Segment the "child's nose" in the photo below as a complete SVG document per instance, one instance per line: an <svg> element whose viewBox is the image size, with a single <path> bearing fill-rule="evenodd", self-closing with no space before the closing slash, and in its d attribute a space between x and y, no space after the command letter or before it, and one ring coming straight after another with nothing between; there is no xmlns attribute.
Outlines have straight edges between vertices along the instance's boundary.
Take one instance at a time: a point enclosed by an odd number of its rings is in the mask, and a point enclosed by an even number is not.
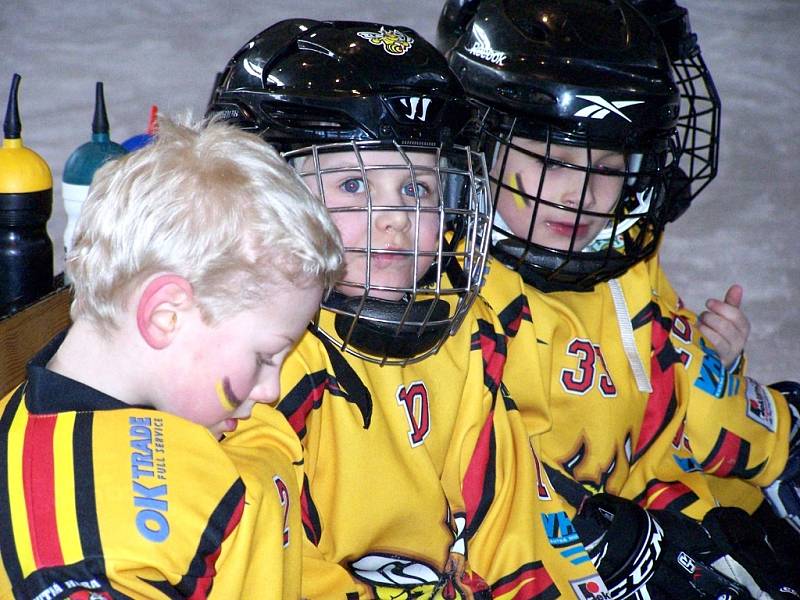
<svg viewBox="0 0 800 600"><path fill-rule="evenodd" d="M572 208L576 208L580 206L584 208L589 208L594 205L595 200L590 183L590 173L576 169L569 169L569 173L565 180L565 184L562 190L561 199L561 203Z"/></svg>
<svg viewBox="0 0 800 600"><path fill-rule="evenodd" d="M279 377L270 375L261 380L253 389L251 392L250 397L253 401L263 403L274 403L279 399L280 389Z"/></svg>
<svg viewBox="0 0 800 600"><path fill-rule="evenodd" d="M404 231L409 228L412 222L413 206L409 206L400 193L392 191L383 194L373 202L373 220L376 227L380 230L387 230Z"/></svg>

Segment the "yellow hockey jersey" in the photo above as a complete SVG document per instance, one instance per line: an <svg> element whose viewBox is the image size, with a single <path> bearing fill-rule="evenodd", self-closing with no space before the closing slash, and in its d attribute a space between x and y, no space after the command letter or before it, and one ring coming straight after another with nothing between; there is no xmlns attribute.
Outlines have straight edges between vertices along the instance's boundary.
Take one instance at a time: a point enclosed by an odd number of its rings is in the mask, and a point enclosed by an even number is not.
<svg viewBox="0 0 800 600"><path fill-rule="evenodd" d="M264 411L262 421L266 422L261 439L250 442L260 445L258 466L234 444L228 454L205 428L175 416L145 407L131 407L80 383L47 370L45 366L63 338L63 333L29 364L27 381L0 401L0 548L2 552L0 598L53 599L295 598L299 596L301 543L299 537L299 472L293 464L301 459L301 449L293 432L278 411Z"/></svg>
<svg viewBox="0 0 800 600"><path fill-rule="evenodd" d="M303 598L524 598L587 597L604 589L562 505L542 473L537 480L536 461L512 398L503 393L500 381L505 360L505 336L491 311L482 302L475 305L457 333L432 358L403 367L372 364L345 353L312 328L285 361L281 379L282 396L278 406L303 442L305 481L301 494L304 533ZM233 433L233 441L258 427L262 407L256 407L252 418ZM324 330L334 331L331 314L322 312Z"/></svg>
<svg viewBox="0 0 800 600"><path fill-rule="evenodd" d="M497 313L509 337L509 349L504 381L525 417L532 402L537 415L540 399L529 396L542 376L533 372L536 360L544 371L553 428L542 436L542 457L553 484L574 510L586 495L603 491L633 499L648 508L673 509L699 519L716 503L707 475L743 479L755 485L767 485L781 472L787 458L789 417L783 397L745 376L742 363L736 371L726 371L713 349L695 327L696 316L685 308L669 285L656 256L631 268L621 278L596 286L592 292L556 292L544 294L525 284L516 272L493 260L482 294ZM526 419L532 434L540 431Z"/></svg>

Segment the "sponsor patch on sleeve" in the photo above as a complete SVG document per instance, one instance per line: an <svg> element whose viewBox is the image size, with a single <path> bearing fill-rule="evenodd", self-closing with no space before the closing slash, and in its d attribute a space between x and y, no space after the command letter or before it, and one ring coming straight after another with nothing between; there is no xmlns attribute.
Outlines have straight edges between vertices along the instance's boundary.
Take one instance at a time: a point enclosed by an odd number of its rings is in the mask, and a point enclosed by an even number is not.
<svg viewBox="0 0 800 600"><path fill-rule="evenodd" d="M776 432L776 411L773 398L767 389L762 385L748 377L745 377L746 385L745 397L747 405L746 413L749 418L765 427L767 429L772 432Z"/></svg>
<svg viewBox="0 0 800 600"><path fill-rule="evenodd" d="M576 596L579 600L608 600L610 597L604 583L599 575L594 575L577 580L569 581Z"/></svg>

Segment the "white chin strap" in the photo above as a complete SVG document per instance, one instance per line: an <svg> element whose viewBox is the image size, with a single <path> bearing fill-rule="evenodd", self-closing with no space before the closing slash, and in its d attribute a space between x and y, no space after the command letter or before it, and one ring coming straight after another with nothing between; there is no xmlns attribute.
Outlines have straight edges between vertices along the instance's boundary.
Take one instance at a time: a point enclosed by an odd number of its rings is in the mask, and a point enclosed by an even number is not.
<svg viewBox="0 0 800 600"><path fill-rule="evenodd" d="M498 227L506 231L512 231L509 225L504 220L499 212L495 208L493 216L493 225L491 233L491 237L492 245L508 239L509 236L497 230Z"/></svg>

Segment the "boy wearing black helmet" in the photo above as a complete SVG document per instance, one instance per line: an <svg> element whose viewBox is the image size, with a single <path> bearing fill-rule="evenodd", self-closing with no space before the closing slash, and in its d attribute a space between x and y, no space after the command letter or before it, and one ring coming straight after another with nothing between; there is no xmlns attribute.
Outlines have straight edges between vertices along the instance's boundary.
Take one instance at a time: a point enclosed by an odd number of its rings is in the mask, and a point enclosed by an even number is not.
<svg viewBox="0 0 800 600"><path fill-rule="evenodd" d="M673 187L682 145L703 152L695 137L676 137L680 100L663 42L642 15L623 2L486 0L482 2L454 0L446 4L440 24L451 66L483 112L478 142L490 166L495 210L491 251L494 260L482 293L498 313L511 339L504 380L525 417L533 355L548 369L553 428L541 437L547 473L559 493L576 509L591 495L607 491L652 509L673 509L700 520L716 504L706 474L745 479L761 487L775 481L786 465L790 421L788 405L781 394L745 377L737 358L747 331L734 331L730 345L714 338L714 325L696 327L697 316L684 308L658 265L657 249L666 222L680 213L672 204L677 196L691 196L691 187ZM738 321L737 297L716 316ZM519 343L519 331L534 326L537 345ZM687 167L689 185L702 179L702 169ZM684 131L696 126L696 121L685 121Z"/></svg>
<svg viewBox="0 0 800 600"><path fill-rule="evenodd" d="M490 223L488 187L482 156L457 143L455 136L472 117L462 88L439 53L412 30L374 23L297 20L279 22L255 37L235 55L220 78L208 111L253 131L277 146L328 208L344 239L347 271L321 306L320 316L288 359L282 374L282 396L278 406L303 442L306 480L302 493L304 527L304 597L512 597L556 594L571 578L601 592L602 585L559 502L543 480L538 487L531 447L517 410L500 385L505 355L505 337L495 315L476 295L483 278ZM252 426L240 426L230 439L240 445L261 435L256 410ZM539 406L540 427L546 428L546 406Z"/></svg>

